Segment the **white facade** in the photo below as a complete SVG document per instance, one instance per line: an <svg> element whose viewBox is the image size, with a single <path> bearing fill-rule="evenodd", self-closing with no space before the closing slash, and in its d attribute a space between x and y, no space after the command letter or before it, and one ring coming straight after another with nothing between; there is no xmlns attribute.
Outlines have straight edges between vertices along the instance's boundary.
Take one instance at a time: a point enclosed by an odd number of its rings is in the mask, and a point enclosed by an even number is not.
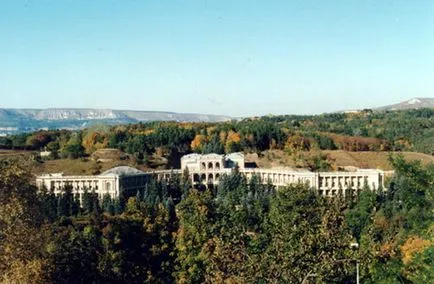
<svg viewBox="0 0 434 284"><path fill-rule="evenodd" d="M112 197L118 196L119 192L119 178L115 176L65 176L59 172L55 174L48 174L42 175L37 177L36 181L36 185L40 188L45 188L49 191L53 190L53 192L57 195L63 192L63 190L66 186L70 186L74 194L78 194L82 195L86 190L89 192L95 191L101 199L104 194L108 194Z"/></svg>
<svg viewBox="0 0 434 284"><path fill-rule="evenodd" d="M225 161L226 167L231 168L235 167L237 164L240 169L244 169L245 167L245 161L244 154L239 152L235 153L231 153L226 155L225 157Z"/></svg>
<svg viewBox="0 0 434 284"><path fill-rule="evenodd" d="M191 180L195 186L201 184L206 186L213 185L218 185L220 177L224 174L229 174L234 166L238 164L240 172L246 176L248 180L254 175L258 176L262 183L265 184L269 182L278 187L298 183L308 184L309 186L317 189L320 195L333 196L340 193L345 194L345 188L362 189L365 185L369 186L372 190L377 190L380 186L384 187L384 171L373 169L356 169L352 171L322 172L311 172L307 170L281 169L277 169L245 168L244 157L243 153L232 153L227 155L207 154L209 155L192 154L181 157L181 165L182 169L188 168ZM223 161L223 169L221 166Z"/></svg>
<svg viewBox="0 0 434 284"><path fill-rule="evenodd" d="M149 174L131 167L122 166L113 168L99 175L93 176L88 176L84 175L80 176L66 176L61 173L49 174L41 175L36 178L36 184L38 188L45 188L49 191L53 191L56 195L61 194L66 186L70 186L73 194L78 195L81 201L85 191L94 192L102 199L104 195L108 194L111 198L115 198L119 196L121 190L125 190L136 191L144 187L149 179Z"/></svg>
<svg viewBox="0 0 434 284"><path fill-rule="evenodd" d="M237 163L240 169L244 168L244 155L241 153L232 153L227 155L213 154L190 154L186 155L181 158L181 168L183 171L186 167L190 171L196 172L201 171L217 171L222 170L226 168L233 168Z"/></svg>
<svg viewBox="0 0 434 284"><path fill-rule="evenodd" d="M38 187L53 190L55 194L60 194L66 185L71 186L74 194L80 194L80 199L85 190L96 192L101 199L107 193L113 198L117 198L122 190L134 193L138 190L144 189L152 175L156 175L160 179L168 179L174 175L182 175L184 168L188 169L193 186L203 185L207 187L218 185L220 178L225 174L230 174L237 163L240 173L244 174L249 181L255 174L263 184L271 183L277 187L298 183L306 184L317 190L320 195L331 196L339 194L345 195L345 190L349 188L356 189L361 189L367 185L373 190L377 190L380 186L384 188L384 171L372 169L358 169L354 171L322 172L311 172L306 170L245 168L243 153L233 153L228 155L209 154L205 155L195 154L184 155L181 159L181 169L173 170L161 170L150 172L145 172L129 167L116 167L97 176L65 176L61 174L48 174L37 177L36 182Z"/></svg>
<svg viewBox="0 0 434 284"><path fill-rule="evenodd" d="M364 188L366 184L372 190L376 190L383 186L384 189L384 171L373 169L360 169L350 172L336 171L338 172L318 172L268 169L244 169L246 170L240 171L246 175L248 179L255 175L259 177L262 183L270 182L275 186L285 186L289 184L302 183L316 189L320 195L329 196L334 196L340 194L345 195L346 189L350 188L355 190Z"/></svg>

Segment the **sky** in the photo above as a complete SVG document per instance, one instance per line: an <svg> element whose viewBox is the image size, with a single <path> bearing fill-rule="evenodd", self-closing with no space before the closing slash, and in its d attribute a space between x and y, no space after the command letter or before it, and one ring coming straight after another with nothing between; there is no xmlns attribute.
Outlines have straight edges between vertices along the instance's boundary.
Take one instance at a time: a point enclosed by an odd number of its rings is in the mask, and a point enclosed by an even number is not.
<svg viewBox="0 0 434 284"><path fill-rule="evenodd" d="M307 0L299 1L183 0L117 0L0 0L0 108L102 108L218 114L236 116L246 116L272 114L310 114L387 105L416 97L434 97L434 0Z"/></svg>

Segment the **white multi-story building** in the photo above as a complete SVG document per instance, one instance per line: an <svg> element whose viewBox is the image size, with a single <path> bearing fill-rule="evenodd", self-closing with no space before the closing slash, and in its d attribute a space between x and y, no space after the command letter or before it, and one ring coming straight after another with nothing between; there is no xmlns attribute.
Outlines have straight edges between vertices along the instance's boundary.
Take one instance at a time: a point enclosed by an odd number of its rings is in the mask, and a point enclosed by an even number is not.
<svg viewBox="0 0 434 284"><path fill-rule="evenodd" d="M52 190L56 195L62 193L65 187L69 186L71 189L74 195L79 195L81 201L85 191L94 192L101 198L106 194L110 195L110 197L115 198L119 196L121 190L135 192L138 190L144 189L150 177L149 173L144 172L128 166L119 166L106 171L99 175L92 176L88 175L72 176L66 176L61 173L49 174L41 175L36 178L36 185L40 188L44 188L50 191Z"/></svg>
<svg viewBox="0 0 434 284"><path fill-rule="evenodd" d="M167 179L174 175L181 175L187 168L193 186L201 185L207 187L218 185L220 178L225 174L230 174L237 164L240 172L249 180L256 175L263 184L270 183L277 187L285 186L289 184L302 183L316 189L320 195L333 196L340 193L344 195L347 188L358 189L368 186L374 191L384 186L384 172L376 169L357 169L353 171L321 172L311 172L306 170L280 169L245 168L244 155L240 153L233 153L228 155L210 154L203 155L197 154L184 155L181 159L181 169L145 172L129 167L123 166L114 168L96 176L65 176L61 174L50 174L38 176L36 181L38 187L53 190L58 195L66 185L71 186L73 193L82 196L85 190L94 191L102 198L105 194L109 194L112 198L118 197L121 191L126 191L132 193L145 189L148 182L153 175L161 179Z"/></svg>

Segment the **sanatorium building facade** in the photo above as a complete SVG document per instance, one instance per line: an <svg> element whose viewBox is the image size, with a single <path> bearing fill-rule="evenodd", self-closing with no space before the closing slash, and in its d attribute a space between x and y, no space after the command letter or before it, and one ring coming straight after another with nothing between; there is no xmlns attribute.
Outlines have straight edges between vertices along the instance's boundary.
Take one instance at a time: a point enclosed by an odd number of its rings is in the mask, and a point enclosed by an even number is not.
<svg viewBox="0 0 434 284"><path fill-rule="evenodd" d="M61 173L39 175L36 179L36 185L40 188L45 187L48 191L53 190L55 194L60 194L65 186L70 186L74 194L78 194L81 198L84 191L95 191L101 199L107 193L113 198L117 198L122 190L133 192L145 189L147 184L154 175L159 179L169 179L173 174L180 175L187 169L193 186L202 184L206 186L217 186L221 177L226 174L230 174L237 164L240 171L249 181L255 174L263 184L271 183L278 188L290 184L300 183L307 184L312 188L316 189L320 195L331 196L338 194L339 190L349 188L360 189L367 185L373 190L384 187L384 172L376 169L358 169L354 171L312 172L307 170L281 169L273 168L269 169L245 167L244 157L243 153L232 153L227 155L211 154L189 154L181 157L181 169L165 170L157 170L146 172L127 166L119 166L106 171L99 175L89 176L85 175L75 176L66 176Z"/></svg>

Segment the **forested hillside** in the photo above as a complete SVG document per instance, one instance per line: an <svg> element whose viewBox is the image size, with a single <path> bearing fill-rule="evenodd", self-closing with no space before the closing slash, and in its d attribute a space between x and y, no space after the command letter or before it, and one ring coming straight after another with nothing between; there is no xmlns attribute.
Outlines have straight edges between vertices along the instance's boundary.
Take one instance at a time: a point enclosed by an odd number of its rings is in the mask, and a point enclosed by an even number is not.
<svg viewBox="0 0 434 284"><path fill-rule="evenodd" d="M307 168L314 170L329 170L338 167L333 162L333 155L326 151L338 150L362 152L415 151L431 155L434 151L434 110L430 109L387 112L374 112L367 110L356 113L340 113L311 116L271 116L218 123L197 123L155 122L113 126L97 126L79 131L57 130L43 131L0 138L0 148L7 149L47 150L51 152L50 159L88 157L103 148L114 148L129 154L138 165L154 167L152 160L155 156L162 157L169 161L166 167L178 167L180 156L191 152L206 153L227 153L241 151L248 153L257 153L261 158L266 150L282 150L291 162L291 166Z"/></svg>
<svg viewBox="0 0 434 284"><path fill-rule="evenodd" d="M260 185L256 179L246 182L245 178L235 170L231 175L225 176L215 191L190 189L189 180L174 178L168 183L155 180L149 184L147 190L113 200L106 195L101 203L92 192L86 193L81 204L66 187L62 196L56 196L51 192L39 192L29 183L31 178L25 164L6 160L0 161L0 281L4 283L355 283L357 261L360 265L361 283L431 283L434 279L434 236L433 217L434 165L425 167L416 162L407 162L398 156L391 160L396 173L387 190L372 191L367 187L350 195L326 198L300 184L276 190L270 185ZM349 245L358 242L360 248L353 250Z"/></svg>

